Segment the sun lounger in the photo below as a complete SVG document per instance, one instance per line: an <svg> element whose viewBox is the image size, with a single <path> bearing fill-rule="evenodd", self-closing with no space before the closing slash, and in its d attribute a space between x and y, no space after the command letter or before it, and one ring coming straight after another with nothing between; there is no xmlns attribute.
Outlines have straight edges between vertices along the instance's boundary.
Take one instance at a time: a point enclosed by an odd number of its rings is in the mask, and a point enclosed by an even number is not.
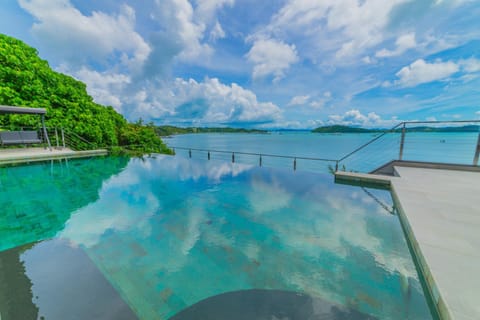
<svg viewBox="0 0 480 320"><path fill-rule="evenodd" d="M39 144L43 142L39 137L37 131L0 131L0 140L2 145L26 144Z"/></svg>

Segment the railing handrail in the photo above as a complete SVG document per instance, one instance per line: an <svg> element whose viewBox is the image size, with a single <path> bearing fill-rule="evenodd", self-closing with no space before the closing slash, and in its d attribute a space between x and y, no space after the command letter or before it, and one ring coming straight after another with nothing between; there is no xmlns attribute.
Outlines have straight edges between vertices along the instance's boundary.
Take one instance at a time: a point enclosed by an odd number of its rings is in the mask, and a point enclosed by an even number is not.
<svg viewBox="0 0 480 320"><path fill-rule="evenodd" d="M395 132L399 127L405 126L409 124L436 124L459 123L480 123L480 120L456 120L446 121L448 120L441 121L434 120L430 121L403 121L392 127L392 128L388 129L378 136L374 138L357 148L341 158L336 161L341 162L349 157L354 154L371 144L385 135L389 133ZM407 129L409 128L404 128Z"/></svg>
<svg viewBox="0 0 480 320"><path fill-rule="evenodd" d="M357 148L341 158L335 161L340 162L341 162L355 153L361 150L369 145L382 137L387 134L395 131L396 129L404 124L404 122L401 122L395 126L379 135L367 142Z"/></svg>
<svg viewBox="0 0 480 320"><path fill-rule="evenodd" d="M74 135L73 136L79 139L83 142L85 143L93 146L95 144L91 142L82 137L76 133L67 129L64 129L62 130L70 135Z"/></svg>
<svg viewBox="0 0 480 320"><path fill-rule="evenodd" d="M335 162L335 170L337 170L340 163L354 154L360 151L386 135L390 133L401 133L403 138L408 130L407 125L424 124L458 124L473 123L475 124L480 123L480 119L478 120L469 120L433 121L403 121L388 129L379 129L378 133L380 133L372 139L361 145L349 153L338 159L331 159L315 157L297 156L283 155L263 153L253 152L231 151L199 148L195 148L180 146L176 146L170 145L169 147L173 149L188 150L191 158L191 151L196 151L207 152L210 156L210 152L217 153L232 154L233 157L235 154L244 155L259 156L280 158L291 159L295 160L294 167L295 169L296 160L307 160L331 162ZM479 140L478 144L480 145L480 125L479 128ZM403 130L399 131L400 127ZM208 159L210 159L209 155Z"/></svg>
<svg viewBox="0 0 480 320"><path fill-rule="evenodd" d="M339 163L365 148L389 133L395 133L402 126L402 138L408 130L407 125L436 124L460 124L471 123L475 124L480 123L480 119L478 120L453 120L449 121L445 120L417 121L403 121L389 129L379 129L378 133L381 133L342 157L338 159L333 159L316 157L284 155L264 153L222 150L195 148L180 146L168 146L175 150L176 149L193 151L207 152L210 156L210 152L215 153L232 154L232 160L235 154L240 155L259 156L261 161L261 157L266 157L290 159L294 159L294 167L296 164L296 160L305 160L331 162L337 163L335 167L337 171ZM85 148L80 144L85 144L90 147L96 147L96 144L90 142L81 136L71 130L60 127L62 131L62 142L68 141L68 145L69 145L75 148ZM478 155L480 147L480 125L479 127L479 136L477 144L478 144L476 153L474 163L478 162ZM41 130L41 127L31 126L13 126L23 129L30 129ZM47 130L56 130L58 127L46 127ZM12 128L12 126L0 126L0 128ZM59 140L58 135L56 135L56 139Z"/></svg>
<svg viewBox="0 0 480 320"><path fill-rule="evenodd" d="M307 160L319 161L332 162L336 162L336 159L318 158L314 157L298 156L292 156L262 153L234 151L218 150L212 149L190 148L188 147L168 146L173 149L188 150L206 152L212 152L230 154L246 155L257 156L271 157L280 158L292 159Z"/></svg>

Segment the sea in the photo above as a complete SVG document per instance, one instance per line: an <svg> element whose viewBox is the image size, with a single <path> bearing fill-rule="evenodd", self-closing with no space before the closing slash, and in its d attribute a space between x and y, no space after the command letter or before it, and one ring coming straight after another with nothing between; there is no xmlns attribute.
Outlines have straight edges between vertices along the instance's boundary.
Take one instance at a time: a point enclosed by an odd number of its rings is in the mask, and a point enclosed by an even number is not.
<svg viewBox="0 0 480 320"><path fill-rule="evenodd" d="M465 164L469 165L473 164L479 133L473 132L407 132L401 149L401 133L388 133L384 135L377 133L338 133L334 134L316 133L305 131L272 132L264 134L234 133L206 133L177 135L163 138L169 147L174 148L177 155L186 157L228 161L266 166L288 168L299 170L326 172L331 171L337 164L336 160L343 160L338 162L338 168L353 171L367 172L375 169L389 161L401 158L405 160Z"/></svg>

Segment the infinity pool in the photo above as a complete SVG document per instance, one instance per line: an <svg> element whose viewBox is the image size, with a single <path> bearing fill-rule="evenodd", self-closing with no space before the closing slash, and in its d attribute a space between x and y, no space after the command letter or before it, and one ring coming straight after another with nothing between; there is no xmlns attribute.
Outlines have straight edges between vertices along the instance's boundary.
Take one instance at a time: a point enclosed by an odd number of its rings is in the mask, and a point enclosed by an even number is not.
<svg viewBox="0 0 480 320"><path fill-rule="evenodd" d="M0 319L294 319L430 319L431 315L397 216L387 210L392 204L389 192L334 184L332 175L297 171L261 168L235 163L197 160L166 156L157 156L152 158L134 159L111 157L51 162L0 168Z"/></svg>

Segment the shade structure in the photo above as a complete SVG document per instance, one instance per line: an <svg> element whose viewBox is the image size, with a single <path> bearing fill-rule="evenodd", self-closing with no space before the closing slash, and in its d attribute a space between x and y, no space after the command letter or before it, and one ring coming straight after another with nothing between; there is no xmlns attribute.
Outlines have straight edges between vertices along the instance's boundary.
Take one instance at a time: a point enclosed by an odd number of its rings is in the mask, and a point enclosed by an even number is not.
<svg viewBox="0 0 480 320"><path fill-rule="evenodd" d="M42 108L19 107L15 106L6 106L0 105L0 114L33 114L42 115L46 114L46 109Z"/></svg>
<svg viewBox="0 0 480 320"><path fill-rule="evenodd" d="M44 108L34 108L26 107L10 106L6 106L0 105L0 114L23 114L40 115L41 117L42 130L47 143L50 150L51 150L51 147L50 140L47 133L45 125L45 119L46 109Z"/></svg>

